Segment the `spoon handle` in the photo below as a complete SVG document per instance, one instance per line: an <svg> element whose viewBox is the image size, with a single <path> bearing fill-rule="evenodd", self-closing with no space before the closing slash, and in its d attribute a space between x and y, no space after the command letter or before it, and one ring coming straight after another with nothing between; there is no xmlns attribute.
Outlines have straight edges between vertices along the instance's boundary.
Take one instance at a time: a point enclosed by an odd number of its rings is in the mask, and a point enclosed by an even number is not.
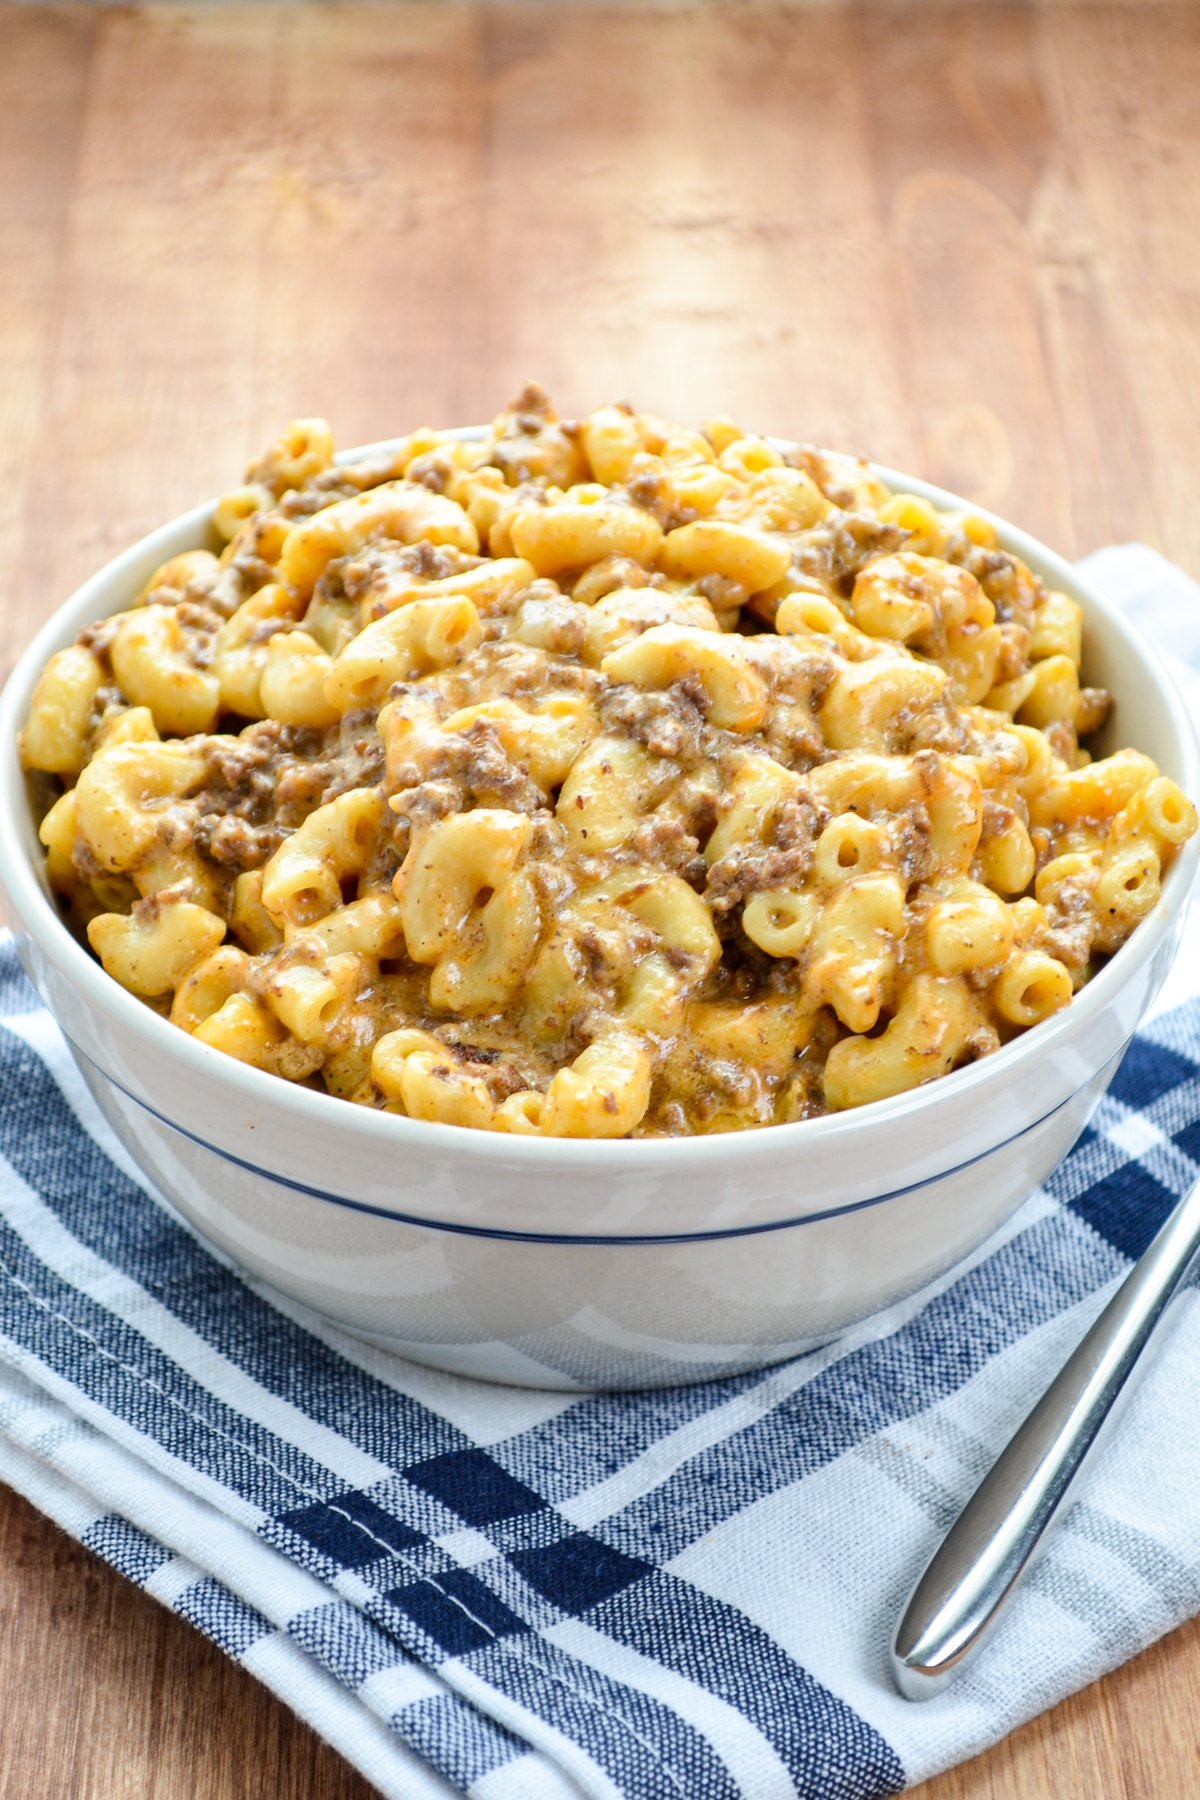
<svg viewBox="0 0 1200 1800"><path fill-rule="evenodd" d="M1198 1181L1183 1197L971 1497L918 1581L895 1634L891 1656L894 1679L908 1699L932 1698L977 1653L1101 1437L1145 1347L1200 1251L1200 1185Z"/></svg>

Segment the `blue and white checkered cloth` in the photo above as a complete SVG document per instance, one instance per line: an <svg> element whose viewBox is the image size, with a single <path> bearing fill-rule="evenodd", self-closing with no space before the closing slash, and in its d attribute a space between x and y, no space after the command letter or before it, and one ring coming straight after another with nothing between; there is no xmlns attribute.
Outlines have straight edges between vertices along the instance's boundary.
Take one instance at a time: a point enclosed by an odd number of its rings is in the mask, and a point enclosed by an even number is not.
<svg viewBox="0 0 1200 1800"><path fill-rule="evenodd" d="M582 1795L667 1800L870 1800L971 1755L1200 1610L1200 1311L1189 1293L1115 1439L1001 1627L1005 1639L947 1694L919 1709L898 1699L887 1676L886 1644L909 1585L975 1483L1200 1166L1200 928L1080 1145L971 1265L821 1351L765 1372L667 1392L578 1397L499 1389L413 1367L259 1291L208 1250L146 1187L92 1106L59 1036L20 975L10 942L0 955L0 1475L102 1557L218 1642L396 1800L466 1791L477 1800L565 1800ZM1103 551L1090 570L1168 648L1200 668L1200 591L1148 550Z"/></svg>

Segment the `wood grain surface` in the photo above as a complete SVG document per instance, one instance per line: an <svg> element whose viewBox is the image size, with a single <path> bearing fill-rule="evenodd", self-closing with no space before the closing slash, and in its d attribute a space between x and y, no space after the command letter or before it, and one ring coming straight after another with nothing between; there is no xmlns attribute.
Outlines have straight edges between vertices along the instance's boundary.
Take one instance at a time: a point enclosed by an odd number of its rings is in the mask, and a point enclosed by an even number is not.
<svg viewBox="0 0 1200 1800"><path fill-rule="evenodd" d="M688 419L730 410L748 425L856 449L956 488L1020 521L1070 555L1136 535L1200 575L1200 408L1200 12L1189 4L726 7L663 11L418 3L404 6L0 9L0 673L45 614L112 551L221 486L289 416L324 412L345 445L408 427L488 417L530 373L570 412L619 395ZM0 1496L0 1791L2 1799L362 1800L369 1788L243 1672L10 1495ZM922 1800L1139 1800L1200 1794L1200 1627L1189 1627L977 1760L922 1787Z"/></svg>

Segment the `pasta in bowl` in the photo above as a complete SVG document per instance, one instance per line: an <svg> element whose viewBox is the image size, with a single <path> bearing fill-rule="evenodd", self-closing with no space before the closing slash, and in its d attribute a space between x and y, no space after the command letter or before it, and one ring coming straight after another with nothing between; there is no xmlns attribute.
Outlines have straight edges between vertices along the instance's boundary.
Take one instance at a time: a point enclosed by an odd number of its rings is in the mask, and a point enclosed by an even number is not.
<svg viewBox="0 0 1200 1800"><path fill-rule="evenodd" d="M538 1386L643 1385L746 1369L825 1337L960 1260L1047 1174L1077 1136L1169 965L1195 860L1196 747L1185 712L1146 646L1066 565L1027 537L922 484L831 454L749 437L722 420L692 433L618 406L567 426L533 392L485 432L424 432L339 459L314 421L288 431L237 489L158 532L101 572L45 627L0 699L0 865L26 966L62 1026L96 1101L136 1161L189 1219L251 1272L341 1322L440 1366Z"/></svg>
<svg viewBox="0 0 1200 1800"><path fill-rule="evenodd" d="M697 432L614 405L567 425L533 389L479 436L417 431L382 454L338 464L323 421L293 424L214 510L222 551L189 551L157 568L132 607L87 628L45 668L19 743L25 769L63 787L41 823L51 884L109 974L196 1038L256 1067L419 1120L559 1137L677 1136L802 1120L904 1092L983 1055L1059 1010L1157 902L1163 872L1197 824L1191 801L1141 750L1089 753L1110 696L1081 684L1082 607L1038 578L978 513L937 510L848 458L748 436L723 419Z"/></svg>

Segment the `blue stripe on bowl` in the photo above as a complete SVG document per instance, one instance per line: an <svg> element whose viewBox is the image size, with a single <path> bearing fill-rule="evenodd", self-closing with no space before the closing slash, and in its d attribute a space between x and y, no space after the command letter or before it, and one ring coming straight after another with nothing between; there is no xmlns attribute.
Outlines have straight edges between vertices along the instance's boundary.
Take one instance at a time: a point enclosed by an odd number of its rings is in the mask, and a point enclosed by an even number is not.
<svg viewBox="0 0 1200 1800"><path fill-rule="evenodd" d="M130 1101L176 1133L224 1161L294 1193L397 1223L431 1230L504 1241L586 1246L647 1246L716 1241L796 1228L872 1208L928 1187L960 1173L1026 1137L1073 1102L1086 1083L1038 1119L988 1149L930 1177L859 1201L756 1225L688 1233L599 1235L529 1232L416 1216L338 1195L270 1171L217 1146L154 1109L94 1063L72 1040L73 1052ZM1014 1197L1014 1207L1025 1196ZM1123 1045L1114 1062L1125 1052Z"/></svg>

